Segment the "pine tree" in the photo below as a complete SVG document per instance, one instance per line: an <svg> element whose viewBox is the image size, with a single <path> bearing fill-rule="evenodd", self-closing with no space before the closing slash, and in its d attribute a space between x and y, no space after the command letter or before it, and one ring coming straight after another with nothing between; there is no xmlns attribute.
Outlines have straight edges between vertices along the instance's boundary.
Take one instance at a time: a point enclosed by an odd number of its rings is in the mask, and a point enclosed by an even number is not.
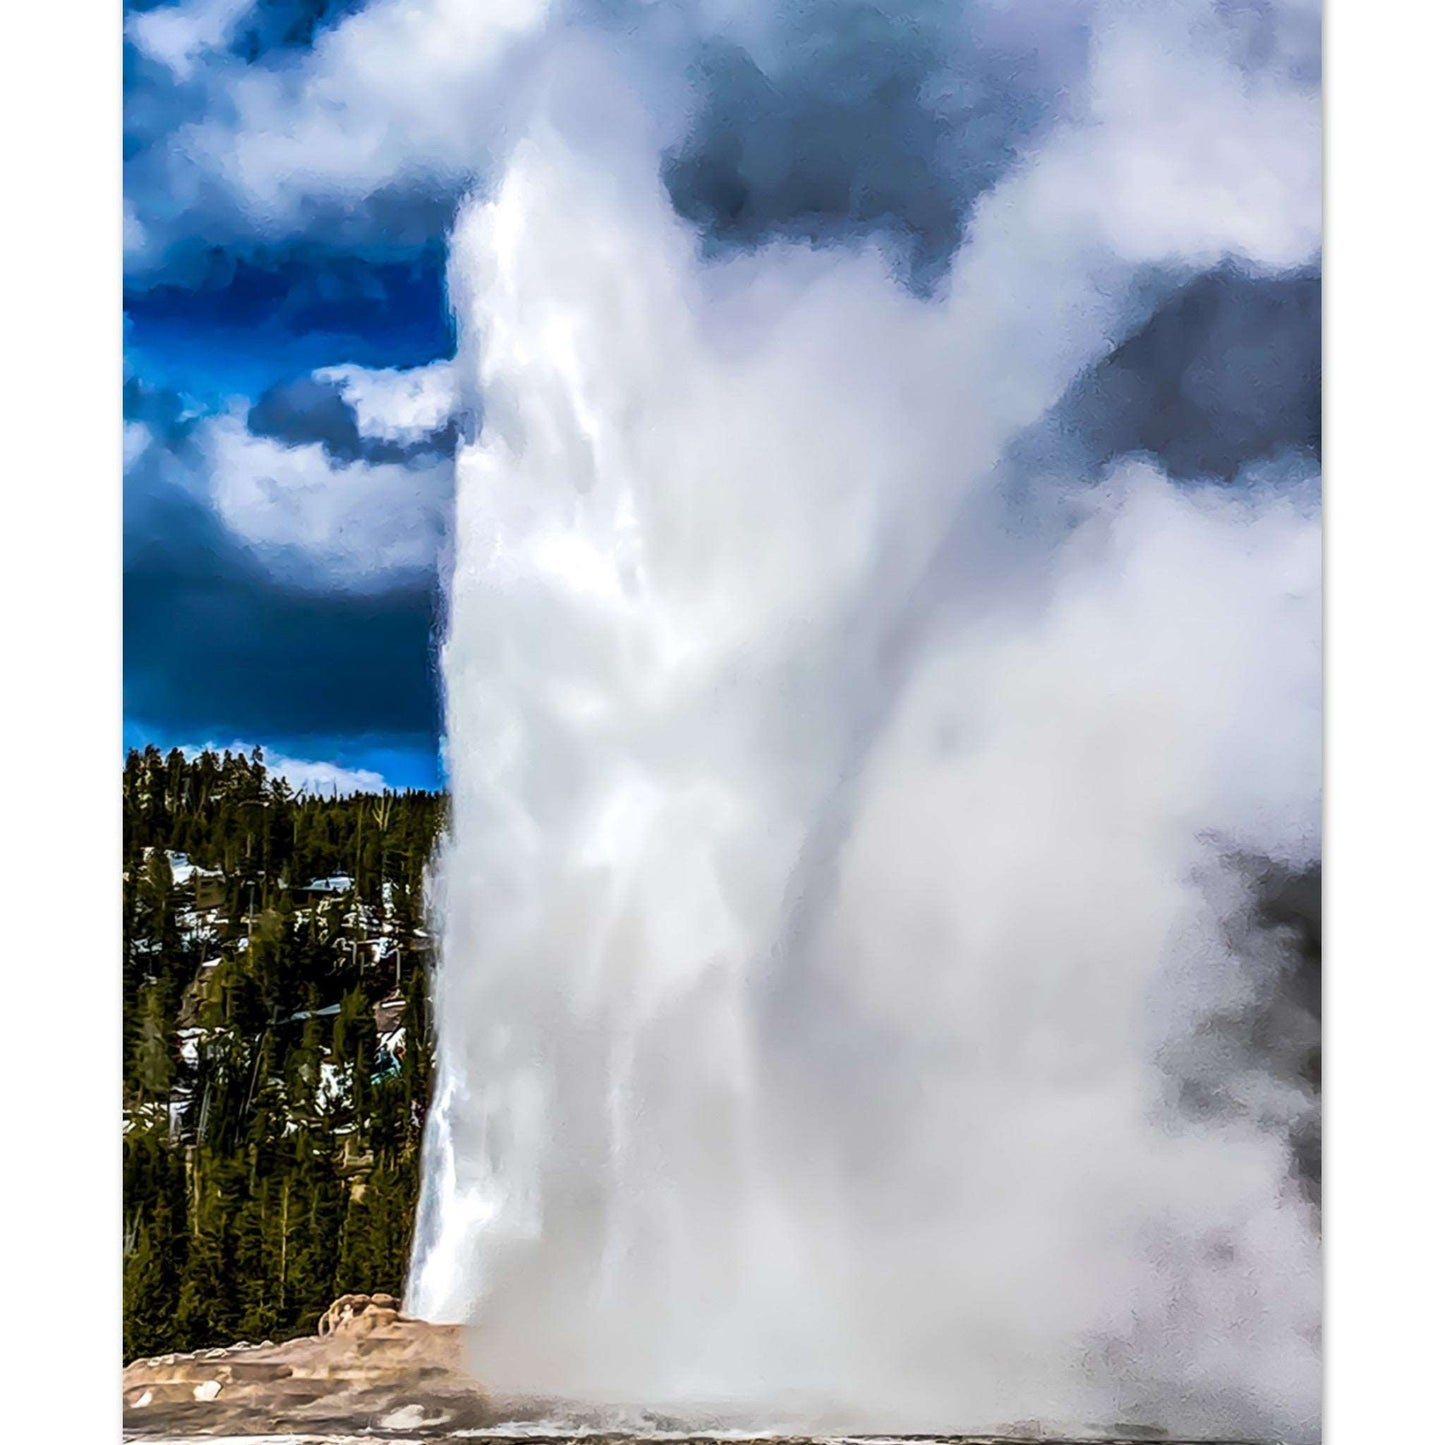
<svg viewBox="0 0 1445 1445"><path fill-rule="evenodd" d="M176 1065L173 1049L172 1021L167 1012L159 983L151 983L141 987L137 1034L132 1052L128 1092L137 1100L154 1103L167 1101L176 1073Z"/></svg>
<svg viewBox="0 0 1445 1445"><path fill-rule="evenodd" d="M197 1145L190 1172L190 1223L185 1258L181 1269L176 1315L176 1332L194 1347L224 1344L230 1339L236 1311L230 1306L234 1280L226 1265L225 1231L225 1195L216 1177L215 1155L203 1145Z"/></svg>
<svg viewBox="0 0 1445 1445"><path fill-rule="evenodd" d="M417 961L423 871L445 808L437 796L413 792L329 798L293 794L256 753L185 756L149 748L128 753L123 770L122 958L124 1051L124 1339L127 1356L308 1330L338 1289L402 1289L419 1180L421 1128L431 1086L426 964ZM400 1065L379 1066L373 1007L400 982L405 989L405 1049ZM196 867L223 870L221 905L201 907L195 881L176 885L167 852L185 852ZM314 877L352 873L356 886L348 896L303 908L300 891ZM359 945L384 921L400 947L397 967L376 968ZM184 1024L190 1032L183 1061L176 1031Z"/></svg>

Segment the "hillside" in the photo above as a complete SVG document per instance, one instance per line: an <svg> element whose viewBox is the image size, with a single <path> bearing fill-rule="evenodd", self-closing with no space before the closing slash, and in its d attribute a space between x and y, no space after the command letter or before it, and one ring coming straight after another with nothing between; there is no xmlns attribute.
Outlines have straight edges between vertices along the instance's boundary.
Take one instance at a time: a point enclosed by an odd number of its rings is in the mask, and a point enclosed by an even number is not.
<svg viewBox="0 0 1445 1445"><path fill-rule="evenodd" d="M410 1243L431 1060L427 991L431 950L422 908L422 879L444 812L444 797L422 791L329 798L298 794L267 772L261 752L185 755L149 748L128 755L124 769L123 950L124 1353L127 1358L248 1340L278 1339L310 1331L335 1296L353 1288L401 1293Z"/></svg>

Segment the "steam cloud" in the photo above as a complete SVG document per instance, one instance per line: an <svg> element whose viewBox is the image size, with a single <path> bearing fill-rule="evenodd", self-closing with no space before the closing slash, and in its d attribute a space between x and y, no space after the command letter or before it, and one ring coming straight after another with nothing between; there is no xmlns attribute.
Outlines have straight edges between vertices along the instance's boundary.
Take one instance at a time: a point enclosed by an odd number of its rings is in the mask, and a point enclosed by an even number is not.
<svg viewBox="0 0 1445 1445"><path fill-rule="evenodd" d="M446 685L453 819L437 882L439 1068L409 1304L424 1316L474 1323L480 1368L497 1388L888 1430L1127 1422L1201 1433L1319 1435L1318 1225L1294 1155L1315 1103L1293 1059L1310 1027L1236 1028L1277 1014L1292 964L1288 938L1260 924L1242 857L1304 870L1319 856L1319 510L1315 462L1293 455L1247 469L1231 489L1178 485L1145 456L1081 471L1052 410L1167 295L1225 260L1260 275L1311 266L1318 252L1318 137L1305 8L1096 4L1073 16L1087 34L1070 98L969 201L957 253L934 275L887 237L777 222L763 243L706 254L675 193L693 122L656 36L622 44L608 26L558 25L531 60L497 178L462 207L450 253L467 437L458 451ZM764 69L796 39L736 10L717 24Z"/></svg>

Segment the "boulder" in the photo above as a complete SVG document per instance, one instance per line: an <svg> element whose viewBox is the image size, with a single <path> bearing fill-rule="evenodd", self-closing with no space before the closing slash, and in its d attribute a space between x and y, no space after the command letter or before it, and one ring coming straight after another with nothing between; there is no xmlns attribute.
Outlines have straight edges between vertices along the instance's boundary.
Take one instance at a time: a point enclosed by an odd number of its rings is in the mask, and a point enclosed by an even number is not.
<svg viewBox="0 0 1445 1445"><path fill-rule="evenodd" d="M369 1334L380 1327L394 1324L401 1319L400 1301L390 1294L379 1293L371 1295L349 1294L339 1297L319 1319L317 1331L321 1337L341 1332L354 1336Z"/></svg>

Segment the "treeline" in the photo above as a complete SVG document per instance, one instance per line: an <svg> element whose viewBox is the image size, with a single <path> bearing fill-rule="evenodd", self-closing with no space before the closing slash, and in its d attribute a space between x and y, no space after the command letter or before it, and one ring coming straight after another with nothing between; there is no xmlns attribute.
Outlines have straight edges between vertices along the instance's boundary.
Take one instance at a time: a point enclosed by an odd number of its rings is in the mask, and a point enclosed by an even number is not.
<svg viewBox="0 0 1445 1445"><path fill-rule="evenodd" d="M156 847L186 854L197 866L221 870L238 883L248 880L308 879L341 869L354 878L358 895L365 903L380 904L383 881L389 880L417 896L445 800L440 794L416 790L339 797L294 792L284 778L268 776L260 748L247 755L204 751L189 761L178 748L163 756L155 747L128 753L123 778L125 867L129 872L147 847Z"/></svg>
<svg viewBox="0 0 1445 1445"><path fill-rule="evenodd" d="M123 778L124 1348L127 1357L308 1332L334 1296L352 1289L402 1291L418 1187L420 1143L430 1086L431 1038L427 991L430 955L422 901L423 876L443 817L444 798L419 791L328 798L296 793L269 774L261 754L202 753L193 759L151 748L128 755Z"/></svg>

